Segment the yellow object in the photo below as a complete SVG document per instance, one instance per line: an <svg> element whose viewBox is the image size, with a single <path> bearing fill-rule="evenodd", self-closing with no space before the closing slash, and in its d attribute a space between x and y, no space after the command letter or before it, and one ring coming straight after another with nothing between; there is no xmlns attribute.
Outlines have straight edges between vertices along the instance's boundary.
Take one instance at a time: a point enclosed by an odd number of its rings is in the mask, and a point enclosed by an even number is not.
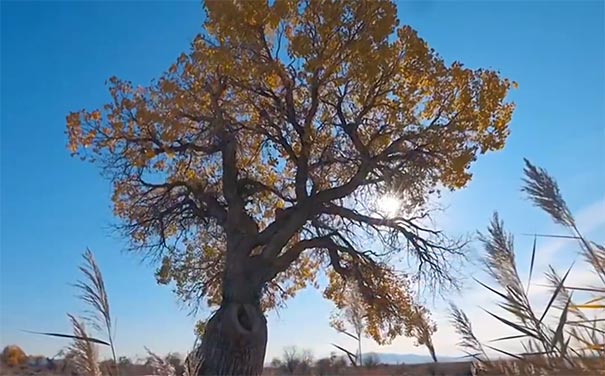
<svg viewBox="0 0 605 376"><path fill-rule="evenodd" d="M18 346L14 345L10 345L5 347L2 353L2 361L9 366L14 366L21 365L25 363L27 359L25 352Z"/></svg>

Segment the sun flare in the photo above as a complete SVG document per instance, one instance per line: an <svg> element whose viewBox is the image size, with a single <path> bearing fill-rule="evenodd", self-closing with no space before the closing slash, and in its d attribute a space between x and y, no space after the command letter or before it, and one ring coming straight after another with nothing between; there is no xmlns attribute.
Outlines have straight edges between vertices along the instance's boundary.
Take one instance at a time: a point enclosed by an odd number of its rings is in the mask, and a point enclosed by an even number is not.
<svg viewBox="0 0 605 376"><path fill-rule="evenodd" d="M399 213L402 203L400 199L392 195L384 195L377 200L376 205L377 212L388 218L394 217Z"/></svg>

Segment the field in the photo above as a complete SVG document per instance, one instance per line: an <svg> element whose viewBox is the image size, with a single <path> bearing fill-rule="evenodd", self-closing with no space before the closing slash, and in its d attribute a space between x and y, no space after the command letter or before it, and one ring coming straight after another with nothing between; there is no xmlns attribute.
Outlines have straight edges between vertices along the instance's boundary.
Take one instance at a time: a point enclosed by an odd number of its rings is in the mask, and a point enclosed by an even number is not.
<svg viewBox="0 0 605 376"><path fill-rule="evenodd" d="M433 364L433 363L409 365L381 365L369 368L364 367L358 368L349 367L342 369L338 375L351 375L386 376L419 376L423 375L446 376L471 376L471 364L468 362L455 362L453 363L441 363ZM264 374L268 376L280 376L285 375L278 370L273 368L266 368ZM332 375L332 373L323 373L324 376ZM321 373L315 372L316 376Z"/></svg>
<svg viewBox="0 0 605 376"><path fill-rule="evenodd" d="M311 371L310 375L324 376L333 375L343 375L394 376L418 376L422 375L447 376L464 376L471 375L470 367L470 363L466 362L458 362L456 363L422 364L414 365L382 365L370 368L355 368L349 367L342 369L337 373L322 373L315 369ZM17 367L9 367L4 365L0 365L0 375L5 376L31 376L35 375L44 376L73 375L73 372L59 370L51 371L42 367L21 366ZM132 365L121 371L120 375L125 376L146 376L151 374L152 370L142 365ZM263 375L270 376L281 376L286 374L275 368L265 368ZM305 375L305 373L293 373L296 375Z"/></svg>

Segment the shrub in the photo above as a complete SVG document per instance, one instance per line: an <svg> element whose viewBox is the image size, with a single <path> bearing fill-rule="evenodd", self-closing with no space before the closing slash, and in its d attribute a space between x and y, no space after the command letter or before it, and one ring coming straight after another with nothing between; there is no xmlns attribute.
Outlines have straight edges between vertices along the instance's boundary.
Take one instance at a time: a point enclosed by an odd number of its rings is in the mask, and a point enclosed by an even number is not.
<svg viewBox="0 0 605 376"><path fill-rule="evenodd" d="M337 375L341 374L343 370L347 368L347 361L342 357L337 356L333 352L329 358L323 358L318 360L315 364L315 370L317 375L320 376Z"/></svg>
<svg viewBox="0 0 605 376"><path fill-rule="evenodd" d="M2 360L6 365L11 366L17 366L25 364L27 360L27 357L25 353L19 346L13 345L9 345L4 348L2 355Z"/></svg>

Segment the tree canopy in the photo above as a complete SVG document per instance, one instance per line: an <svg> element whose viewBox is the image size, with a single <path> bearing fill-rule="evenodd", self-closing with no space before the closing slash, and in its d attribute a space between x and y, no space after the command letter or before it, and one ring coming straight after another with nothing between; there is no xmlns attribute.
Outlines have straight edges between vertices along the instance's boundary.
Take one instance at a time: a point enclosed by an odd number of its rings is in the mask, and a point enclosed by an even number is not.
<svg viewBox="0 0 605 376"><path fill-rule="evenodd" d="M329 282L324 295L339 305L346 285L353 282L363 298L370 333L380 344L402 333L417 312L408 281L416 273L447 280L447 255L460 250L460 244L425 226L427 199L436 189L461 189L471 178L469 167L479 154L503 148L514 106L505 99L513 83L491 70L465 68L459 61L448 65L410 26L400 26L394 2L382 0L302 1L205 1L207 17L201 34L194 39L190 51L181 55L160 78L144 88L114 77L108 81L112 100L100 109L72 112L67 118L70 151L100 167L113 184L113 208L134 248L163 259L158 275L160 282L174 281L178 295L186 301L217 305L224 299L224 275L235 269L256 270L264 287L261 302L264 309L274 308L317 279L319 270L327 272ZM418 261L419 269L405 274L388 262L396 254L410 254ZM397 211L386 214L375 208L378 198L392 196L405 203Z"/></svg>

